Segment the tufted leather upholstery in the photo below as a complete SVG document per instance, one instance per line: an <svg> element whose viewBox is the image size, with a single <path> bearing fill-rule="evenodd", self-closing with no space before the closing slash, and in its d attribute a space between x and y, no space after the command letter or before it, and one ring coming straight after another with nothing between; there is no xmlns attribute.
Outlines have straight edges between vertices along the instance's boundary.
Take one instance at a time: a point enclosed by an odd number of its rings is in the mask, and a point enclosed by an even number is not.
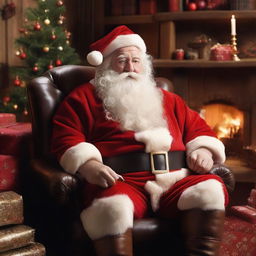
<svg viewBox="0 0 256 256"><path fill-rule="evenodd" d="M51 120L57 107L60 102L73 88L90 80L94 77L94 67L67 65L52 69L43 76L32 80L28 86L28 94L32 121L32 125L34 148L34 155L31 165L30 182L31 180L31 189L38 199L32 203L32 208L38 210L34 213L35 219L35 225L41 237L39 237L49 250L57 251L58 255L66 255L70 256L81 255L93 255L90 241L83 230L79 218L79 192L81 184L77 177L64 172L57 162L49 155L49 140L51 132ZM171 248L173 255L179 255L178 251L180 243L178 232L178 221L172 221L160 220L153 218L135 221L133 232L134 238L134 246L138 255L162 255ZM230 192L234 187L234 179L230 170L223 166L214 166L212 172L224 177L223 178ZM164 78L156 78L158 86L168 89L172 88L170 81ZM160 247L151 246L156 244L156 240L159 243ZM38 219L39 214L41 222Z"/></svg>

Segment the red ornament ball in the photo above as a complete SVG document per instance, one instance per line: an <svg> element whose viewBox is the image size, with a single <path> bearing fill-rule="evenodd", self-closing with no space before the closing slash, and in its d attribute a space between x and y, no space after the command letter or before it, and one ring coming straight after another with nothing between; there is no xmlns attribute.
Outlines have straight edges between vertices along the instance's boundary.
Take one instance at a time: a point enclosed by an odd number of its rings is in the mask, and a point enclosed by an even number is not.
<svg viewBox="0 0 256 256"><path fill-rule="evenodd" d="M20 53L19 57L22 59L26 59L27 57L26 53L25 52L21 52L23 53Z"/></svg>
<svg viewBox="0 0 256 256"><path fill-rule="evenodd" d="M10 102L11 98L8 96L4 96L2 99L3 102L6 103Z"/></svg>
<svg viewBox="0 0 256 256"><path fill-rule="evenodd" d="M51 63L48 67L48 69L50 69L54 68L54 67Z"/></svg>
<svg viewBox="0 0 256 256"><path fill-rule="evenodd" d="M207 4L206 3L204 0L200 0L196 2L197 8L200 10L206 9Z"/></svg>
<svg viewBox="0 0 256 256"><path fill-rule="evenodd" d="M193 11L194 11L198 8L197 7L196 3L192 2L191 1L188 5L188 10Z"/></svg>
<svg viewBox="0 0 256 256"><path fill-rule="evenodd" d="M52 40L54 40L58 37L54 34L52 34L51 37Z"/></svg>
<svg viewBox="0 0 256 256"><path fill-rule="evenodd" d="M39 22L35 22L37 23L34 25L34 30L39 31L41 30L41 26Z"/></svg>
<svg viewBox="0 0 256 256"><path fill-rule="evenodd" d="M57 7L58 6L59 7L63 6L63 1L59 0L56 2Z"/></svg>
<svg viewBox="0 0 256 256"><path fill-rule="evenodd" d="M61 66L62 65L62 61L59 59L57 59L55 63L57 67L58 66Z"/></svg>
<svg viewBox="0 0 256 256"><path fill-rule="evenodd" d="M38 65L35 65L33 68L33 70L34 72L38 72L39 70Z"/></svg>
<svg viewBox="0 0 256 256"><path fill-rule="evenodd" d="M17 77L14 81L14 85L19 87L21 84L21 80L18 78Z"/></svg>

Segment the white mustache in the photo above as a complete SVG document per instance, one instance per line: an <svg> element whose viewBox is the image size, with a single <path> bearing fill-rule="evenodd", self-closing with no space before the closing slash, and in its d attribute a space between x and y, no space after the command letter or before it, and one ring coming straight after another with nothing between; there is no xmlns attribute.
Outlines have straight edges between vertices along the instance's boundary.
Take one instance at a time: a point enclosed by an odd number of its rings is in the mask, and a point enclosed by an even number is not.
<svg viewBox="0 0 256 256"><path fill-rule="evenodd" d="M113 79L116 81L121 81L125 79L130 78L137 80L140 78L140 75L134 72L124 72L118 75Z"/></svg>

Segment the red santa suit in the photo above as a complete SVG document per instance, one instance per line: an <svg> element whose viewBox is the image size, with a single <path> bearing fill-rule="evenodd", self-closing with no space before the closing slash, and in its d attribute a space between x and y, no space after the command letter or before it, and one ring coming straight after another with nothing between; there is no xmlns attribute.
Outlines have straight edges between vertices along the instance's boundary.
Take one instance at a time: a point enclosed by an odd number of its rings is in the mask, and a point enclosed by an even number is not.
<svg viewBox="0 0 256 256"><path fill-rule="evenodd" d="M52 146L52 151L66 171L74 174L82 164L91 159L102 161L102 158L116 156L123 154L129 154L129 152L145 152L146 139L143 133L136 133L130 130L126 131L121 130L119 123L106 118L101 99L96 94L94 86L89 82L77 88L71 92L61 104L56 114L53 119ZM156 213L165 217L172 217L178 212L177 203L182 192L188 188L203 181L211 179L219 181L223 184L222 180L218 177L210 174L200 175L191 172L186 169L181 169L164 176L160 175L156 178L154 174L149 170L142 170L138 172L130 172L123 175L125 181L117 181L116 184L108 188L102 188L96 185L86 183L84 188L85 198L84 207L88 207L95 198L100 198L120 194L128 195L134 205L134 214L135 218L141 218L148 215L150 207L149 193L151 197L151 204ZM194 111L189 108L180 97L172 93L162 90L164 114L166 118L168 126L168 131L172 137L172 141L169 151L186 151L188 154L201 147L205 147L211 151L213 155L215 163L223 163L225 159L224 146L216 137L214 133L200 116ZM161 136L164 141L165 137L161 130L152 131L151 138L161 141ZM228 204L228 195L224 185L222 185L225 196L225 204Z"/></svg>

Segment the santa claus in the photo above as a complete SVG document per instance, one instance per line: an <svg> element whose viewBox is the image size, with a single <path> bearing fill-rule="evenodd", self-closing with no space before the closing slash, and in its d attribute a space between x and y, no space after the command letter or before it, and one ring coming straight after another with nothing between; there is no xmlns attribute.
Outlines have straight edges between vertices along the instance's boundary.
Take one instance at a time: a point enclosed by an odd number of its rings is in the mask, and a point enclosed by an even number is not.
<svg viewBox="0 0 256 256"><path fill-rule="evenodd" d="M197 219L204 223L204 229L189 230L187 226L184 236L186 247L186 255L217 255L223 223L225 206L228 202L227 191L221 179L209 173L214 163L223 163L225 159L224 145L216 137L214 133L195 111L191 110L179 96L156 87L156 83L153 77L151 57L146 53L146 46L143 39L125 26L119 26L104 37L91 45L92 52L87 57L89 63L97 67L95 78L87 84L82 85L71 92L62 103L53 119L52 151L59 160L62 167L68 172L80 176L84 182L84 209L81 213L81 220L85 230L94 243L97 255L132 255L131 231L134 218L143 218L153 212L155 216L173 218L178 214L182 215L184 224Z"/></svg>

